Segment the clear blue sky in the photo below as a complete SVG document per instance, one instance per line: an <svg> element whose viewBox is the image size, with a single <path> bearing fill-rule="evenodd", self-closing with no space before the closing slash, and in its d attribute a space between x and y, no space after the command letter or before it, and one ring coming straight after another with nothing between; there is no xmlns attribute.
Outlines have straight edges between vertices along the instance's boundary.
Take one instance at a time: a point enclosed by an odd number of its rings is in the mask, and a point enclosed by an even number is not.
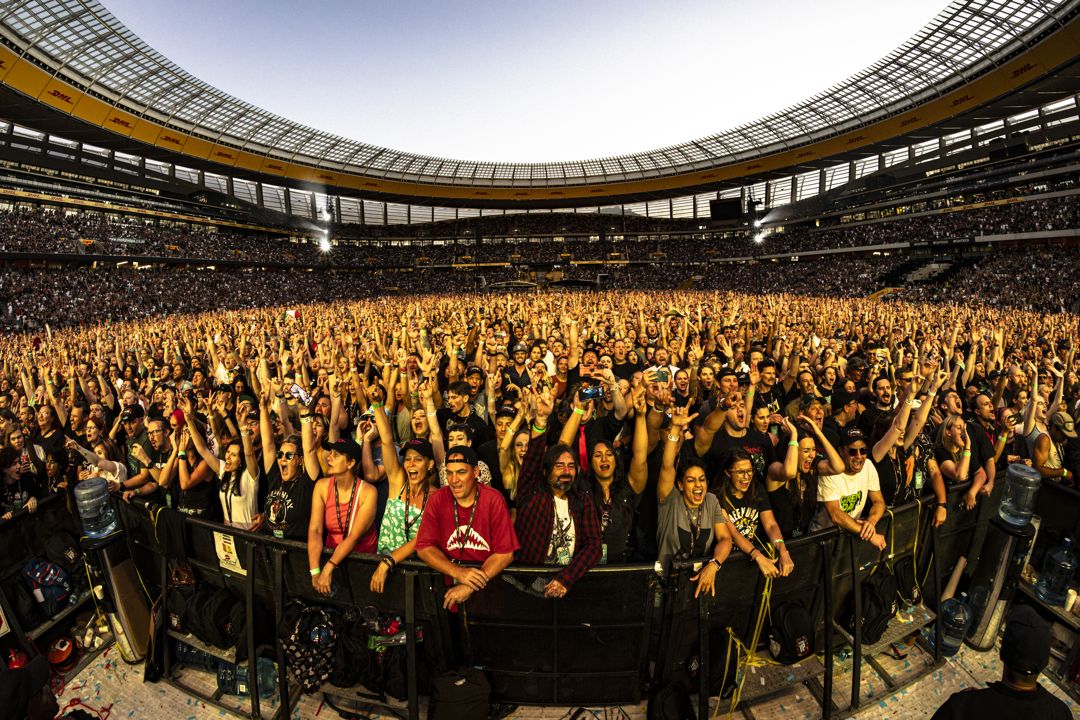
<svg viewBox="0 0 1080 720"><path fill-rule="evenodd" d="M355 139L419 153L478 160L545 161L588 158L644 150L707 135L782 108L822 90L875 61L908 38L946 5L945 0L776 0L743 2L694 0L655 2L632 0L517 2L513 0L472 2L309 0L305 2L278 0L102 0L113 13L152 46L200 78L240 98L297 121Z"/></svg>

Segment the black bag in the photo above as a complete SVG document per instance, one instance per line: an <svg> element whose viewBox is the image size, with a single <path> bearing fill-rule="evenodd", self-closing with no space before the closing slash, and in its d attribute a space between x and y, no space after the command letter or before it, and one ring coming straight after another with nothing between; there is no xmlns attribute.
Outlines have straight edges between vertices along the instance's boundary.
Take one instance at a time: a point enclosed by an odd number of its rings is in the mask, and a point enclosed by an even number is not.
<svg viewBox="0 0 1080 720"><path fill-rule="evenodd" d="M690 693L685 684L680 681L671 681L659 687L655 692L650 694L647 709L647 720L696 720L690 697Z"/></svg>
<svg viewBox="0 0 1080 720"><path fill-rule="evenodd" d="M204 643L221 649L232 648L236 643L236 630L233 626L235 606L240 604L239 600L229 589L204 586L196 591L185 618L191 633Z"/></svg>
<svg viewBox="0 0 1080 720"><path fill-rule="evenodd" d="M330 610L322 607L310 606L299 600L294 600L284 610L277 631L285 655L288 671L306 693L313 693L327 681L333 668L335 647L337 643L338 635Z"/></svg>
<svg viewBox="0 0 1080 720"><path fill-rule="evenodd" d="M337 687L348 688L361 684L382 699L382 689L378 671L373 652L368 646L369 632L365 625L363 615L355 608L350 608L339 616L338 627L338 639L335 647L333 667L328 680L333 685Z"/></svg>
<svg viewBox="0 0 1080 720"><path fill-rule="evenodd" d="M83 555L78 541L71 532L63 528L57 528L51 532L44 542L45 555L48 560L61 566L74 578L78 573L85 577L85 572L81 572Z"/></svg>
<svg viewBox="0 0 1080 720"><path fill-rule="evenodd" d="M769 649L774 659L783 664L794 664L814 653L815 637L813 620L801 600L793 600L779 605L771 611L772 624L769 636Z"/></svg>
<svg viewBox="0 0 1080 720"><path fill-rule="evenodd" d="M490 684L482 672L474 668L466 668L462 670L447 672L432 681L427 718L431 720L474 720L488 718L489 712Z"/></svg>
<svg viewBox="0 0 1080 720"><path fill-rule="evenodd" d="M918 605L922 602L922 594L915 570L914 558L910 556L901 559L895 563L894 570L897 586L899 604L904 607L912 607Z"/></svg>
<svg viewBox="0 0 1080 720"><path fill-rule="evenodd" d="M188 620L195 594L195 589L188 587L181 586L171 588L167 591L166 598L168 628L176 632L186 634L190 633Z"/></svg>
<svg viewBox="0 0 1080 720"><path fill-rule="evenodd" d="M896 578L886 565L882 564L877 566L873 574L862 582L860 589L862 610L862 643L873 644L878 642L887 628L889 621L896 615L898 608ZM851 605L846 624L848 631L854 636L855 623L854 612L854 598L852 598Z"/></svg>

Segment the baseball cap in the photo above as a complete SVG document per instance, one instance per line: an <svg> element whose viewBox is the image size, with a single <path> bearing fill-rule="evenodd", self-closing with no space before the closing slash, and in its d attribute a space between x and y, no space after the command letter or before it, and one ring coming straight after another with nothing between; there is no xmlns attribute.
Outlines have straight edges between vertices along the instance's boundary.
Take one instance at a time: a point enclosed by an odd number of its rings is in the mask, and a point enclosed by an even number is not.
<svg viewBox="0 0 1080 720"><path fill-rule="evenodd" d="M734 376L739 383L740 381L740 377L745 376L748 384L749 376L745 373L738 373L733 368L726 367L719 370L716 375L717 381L728 376Z"/></svg>
<svg viewBox="0 0 1080 720"><path fill-rule="evenodd" d="M335 451L359 463L362 462L362 448L356 441L349 437L343 437L334 442L323 442L323 449L327 451Z"/></svg>
<svg viewBox="0 0 1080 720"><path fill-rule="evenodd" d="M1033 608L1027 605L1016 604L1010 612L1001 642L1000 659L1012 671L1036 676L1049 663L1051 634L1049 624L1044 621Z"/></svg>
<svg viewBox="0 0 1080 720"><path fill-rule="evenodd" d="M12 712L11 717L21 718L25 716L31 700L41 691L48 681L50 674L50 668L45 655L37 655L23 667L9 670L3 673L3 681L0 681L0 706L9 709L5 712Z"/></svg>
<svg viewBox="0 0 1080 720"><path fill-rule="evenodd" d="M1055 427L1063 433L1067 438L1077 438L1077 433L1075 429L1075 424L1073 418L1067 412L1056 412L1050 418L1048 422L1049 426Z"/></svg>
<svg viewBox="0 0 1080 720"><path fill-rule="evenodd" d="M811 394L804 394L800 400L800 409L806 409L815 403L824 405L824 401L821 397Z"/></svg>
<svg viewBox="0 0 1080 720"><path fill-rule="evenodd" d="M446 454L445 465L454 462L464 462L474 467L477 467L479 461L476 452L471 448L467 446L462 446L458 445L449 449Z"/></svg>
<svg viewBox="0 0 1080 720"><path fill-rule="evenodd" d="M430 460L434 459L433 447L429 440L417 438L409 441L404 444L402 448L402 458L406 452L411 450Z"/></svg>
<svg viewBox="0 0 1080 720"><path fill-rule="evenodd" d="M470 375L477 374L484 377L484 371L478 366L474 364L470 364L464 373L467 378Z"/></svg>
<svg viewBox="0 0 1080 720"><path fill-rule="evenodd" d="M842 445L850 445L861 441L866 442L866 435L859 427L850 427L845 429L842 435L841 442Z"/></svg>
<svg viewBox="0 0 1080 720"><path fill-rule="evenodd" d="M143 418L145 416L145 412L141 405L137 404L126 407L121 416L122 422Z"/></svg>
<svg viewBox="0 0 1080 720"><path fill-rule="evenodd" d="M749 385L750 383L750 377L748 373L744 372L736 373L737 384L740 386Z"/></svg>
<svg viewBox="0 0 1080 720"><path fill-rule="evenodd" d="M513 346L512 351L511 349L511 354L515 354L519 352L528 353L528 348L524 344L519 342Z"/></svg>

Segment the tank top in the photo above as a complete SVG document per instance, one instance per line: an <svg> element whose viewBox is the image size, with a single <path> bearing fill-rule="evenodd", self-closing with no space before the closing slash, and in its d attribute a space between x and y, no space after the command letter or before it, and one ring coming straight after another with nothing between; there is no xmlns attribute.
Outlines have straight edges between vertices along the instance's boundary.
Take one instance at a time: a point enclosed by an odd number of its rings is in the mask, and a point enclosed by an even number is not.
<svg viewBox="0 0 1080 720"><path fill-rule="evenodd" d="M324 525L326 533L325 547L332 550L342 543L352 525L362 503L359 499L365 484L363 480L356 481L351 495L348 501L339 503L339 494L336 490L336 481L331 477L327 491L324 516ZM374 522L371 527L360 537L352 552L354 554L375 554L378 534Z"/></svg>
<svg viewBox="0 0 1080 720"><path fill-rule="evenodd" d="M416 537L422 516L426 506L431 488L425 488L421 507L417 508L409 503L408 498L409 488L408 483L403 483L402 490L396 498L388 498L378 534L378 554L387 554L406 544Z"/></svg>
<svg viewBox="0 0 1080 720"><path fill-rule="evenodd" d="M1048 469L1058 469L1062 467L1062 454L1060 446L1051 439L1047 459L1044 466ZM1030 458L1034 458L1034 450L1038 439L1042 435L1047 434L1036 427L1025 438Z"/></svg>

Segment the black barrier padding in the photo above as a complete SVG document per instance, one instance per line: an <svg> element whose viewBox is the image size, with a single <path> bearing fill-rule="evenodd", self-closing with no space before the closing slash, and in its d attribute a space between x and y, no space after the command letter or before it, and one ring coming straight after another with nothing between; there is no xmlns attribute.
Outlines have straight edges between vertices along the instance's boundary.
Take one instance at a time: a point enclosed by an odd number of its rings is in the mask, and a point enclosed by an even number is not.
<svg viewBox="0 0 1080 720"><path fill-rule="evenodd" d="M45 540L57 529L67 529L76 537L80 537L81 529L71 515L61 496L53 494L40 502L36 513L20 512L8 520L0 523L0 572L7 574L20 571L23 566L32 557L44 555Z"/></svg>
<svg viewBox="0 0 1080 720"><path fill-rule="evenodd" d="M483 668L493 685L493 699L509 702L527 702L537 704L574 704L604 702L637 702L641 695L641 676L647 660L648 635L652 613L653 583L650 566L636 566L628 568L592 571L576 584L567 598L560 600L545 599L532 589L551 578L551 570L509 569L472 597L461 615L469 662Z"/></svg>

